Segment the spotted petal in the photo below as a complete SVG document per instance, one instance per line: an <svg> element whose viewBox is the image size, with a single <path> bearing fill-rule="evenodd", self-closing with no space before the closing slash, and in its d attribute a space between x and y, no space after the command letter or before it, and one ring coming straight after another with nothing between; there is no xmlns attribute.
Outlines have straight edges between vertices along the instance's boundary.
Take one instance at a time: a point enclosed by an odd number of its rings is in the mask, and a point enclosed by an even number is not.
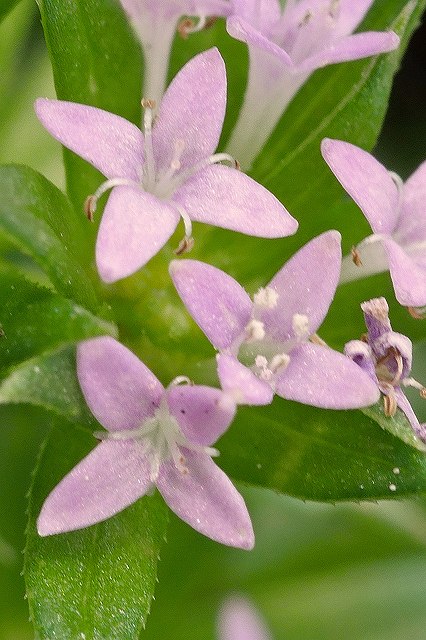
<svg viewBox="0 0 426 640"><path fill-rule="evenodd" d="M271 403L273 398L273 392L270 385L264 381L259 379L251 370L239 362L235 357L225 354L217 354L218 374L222 388L226 392L232 395L237 404L246 405L266 405Z"/></svg>
<svg viewBox="0 0 426 640"><path fill-rule="evenodd" d="M108 178L126 178L137 181L140 179L143 162L143 137L141 131L133 124L121 117L94 107L70 102L46 99L38 99L35 104L36 113L43 126L58 140L65 146L89 162Z"/></svg>
<svg viewBox="0 0 426 640"><path fill-rule="evenodd" d="M228 428L235 415L236 405L232 398L218 389L205 386L193 385L180 385L172 388L168 394L168 405L171 413L177 420L184 435L191 443L206 446L213 444Z"/></svg>
<svg viewBox="0 0 426 640"><path fill-rule="evenodd" d="M236 548L251 549L254 545L254 536L250 519L244 500L224 473L207 454L191 452L182 448L188 473L184 474L170 460L162 464L157 482L157 486L170 508L183 520L196 530L216 541Z"/></svg>
<svg viewBox="0 0 426 640"><path fill-rule="evenodd" d="M77 373L80 385L89 408L100 423L110 431L129 430L138 428L144 419L153 415L154 411L159 405L164 390L161 384L148 368L128 349L111 337L101 337L79 343L77 350Z"/></svg>
<svg viewBox="0 0 426 640"><path fill-rule="evenodd" d="M299 250L282 268L269 283L268 287L276 290L278 294L277 306L271 310L263 310L261 318L264 323L267 334L277 340L284 341L294 337L292 322L294 314L299 314L308 316L310 334L314 334L322 322L332 301L339 278L341 262L340 235L337 231L330 231L315 238Z"/></svg>
<svg viewBox="0 0 426 640"><path fill-rule="evenodd" d="M164 246L175 230L180 218L179 214L171 206L152 195L143 191L137 187L120 186L114 188L109 198L103 214L96 242L96 261L98 270L101 277L105 282L111 283L128 276L134 273L144 265Z"/></svg>
<svg viewBox="0 0 426 640"><path fill-rule="evenodd" d="M393 282L396 298L401 305L409 307L421 307L426 305L426 260L422 262L411 257L391 238L385 237L382 241L388 258L390 274Z"/></svg>
<svg viewBox="0 0 426 640"><path fill-rule="evenodd" d="M252 303L247 293L233 278L217 268L202 262L191 260L171 261L169 271L175 286L181 298L191 315L215 347L219 349L229 348L232 344L243 332L250 319L252 308Z"/></svg>
<svg viewBox="0 0 426 640"><path fill-rule="evenodd" d="M181 168L186 169L211 155L217 147L222 128L226 106L226 71L222 57L215 47L192 58L177 74L164 95L153 130L153 147L159 170L167 170L171 164L177 144L183 143L183 151L180 157Z"/></svg>
<svg viewBox="0 0 426 640"><path fill-rule="evenodd" d="M399 196L397 187L386 168L377 161L372 155L352 144L338 140L324 139L321 145L322 154L325 160L343 187L361 209L369 222L371 227L375 233L391 233L397 225Z"/></svg>
<svg viewBox="0 0 426 640"><path fill-rule="evenodd" d="M278 200L265 188L243 173L229 167L221 165L214 165L197 172L194 176L185 182L179 190L175 192L173 199L180 203L192 219L202 222L242 232L249 235L272 238L289 236L297 231L298 223L290 215Z"/></svg>
<svg viewBox="0 0 426 640"><path fill-rule="evenodd" d="M65 477L50 494L44 504L37 522L37 528L40 535L45 536L80 529L108 519L134 502L148 491L151 485L149 474L150 470L148 462L139 443L135 441L103 441Z"/></svg>
<svg viewBox="0 0 426 640"><path fill-rule="evenodd" d="M323 48L297 65L298 72L303 73L311 72L319 68L324 67L330 64L359 59L391 51L399 47L400 39L394 32L364 32L345 37L338 41L334 41L329 45Z"/></svg>
<svg viewBox="0 0 426 640"><path fill-rule="evenodd" d="M231 598L222 606L219 619L219 640L272 640L271 636L256 610L247 600L237 597Z"/></svg>
<svg viewBox="0 0 426 640"><path fill-rule="evenodd" d="M376 403L380 395L376 384L360 367L347 357L327 347L310 343L305 343L298 346L291 351L289 364L282 374L278 377L276 384L276 393L283 398L322 408L337 409L351 409L363 407Z"/></svg>

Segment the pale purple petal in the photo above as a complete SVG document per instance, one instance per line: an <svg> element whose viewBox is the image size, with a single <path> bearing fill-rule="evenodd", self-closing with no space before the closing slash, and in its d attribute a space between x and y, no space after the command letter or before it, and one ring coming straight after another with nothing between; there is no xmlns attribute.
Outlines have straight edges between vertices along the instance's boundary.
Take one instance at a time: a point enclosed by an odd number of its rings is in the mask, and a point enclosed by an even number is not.
<svg viewBox="0 0 426 640"><path fill-rule="evenodd" d="M368 341L371 346L384 334L387 334L393 330L389 319L389 306L384 296L366 301L361 304L361 308L363 312L366 325L368 332Z"/></svg>
<svg viewBox="0 0 426 640"><path fill-rule="evenodd" d="M297 71L301 73L310 72L333 63L355 60L391 51L399 47L400 39L394 32L364 32L348 36L332 43L307 58L297 65Z"/></svg>
<svg viewBox="0 0 426 640"><path fill-rule="evenodd" d="M150 489L150 470L147 459L139 443L135 441L103 441L67 475L48 496L43 506L37 522L38 534L44 536L80 529L107 519L133 503Z"/></svg>
<svg viewBox="0 0 426 640"><path fill-rule="evenodd" d="M426 263L423 265L418 261L410 257L396 242L389 238L383 238L383 245L387 254L389 265L390 274L393 282L396 298L401 305L409 307L421 307L426 305Z"/></svg>
<svg viewBox="0 0 426 640"><path fill-rule="evenodd" d="M152 416L159 404L164 391L163 387L151 371L128 349L111 337L101 337L79 343L77 350L77 376L86 401L91 411L99 422L109 431L130 430L138 428L145 418Z"/></svg>
<svg viewBox="0 0 426 640"><path fill-rule="evenodd" d="M232 0L233 14L243 19L264 33L269 31L270 27L280 19L281 15L281 8L279 0Z"/></svg>
<svg viewBox="0 0 426 640"><path fill-rule="evenodd" d="M369 153L350 143L326 138L321 142L321 149L323 157L343 187L361 209L369 222L371 227L375 233L392 233L397 223L399 196L397 186L386 168L382 165Z"/></svg>
<svg viewBox="0 0 426 640"><path fill-rule="evenodd" d="M238 597L232 597L222 605L219 618L219 640L273 640L262 619L252 605L245 599Z"/></svg>
<svg viewBox="0 0 426 640"><path fill-rule="evenodd" d="M296 232L299 223L290 215L282 205L268 190L240 171L226 166L217 164L208 167L198 172L183 184L173 195L173 199L181 204L190 217L194 220L238 231L250 235L272 238L288 236Z"/></svg>
<svg viewBox="0 0 426 640"><path fill-rule="evenodd" d="M354 362L347 357L327 347L311 343L304 343L294 348L290 354L290 361L286 369L278 377L276 384L276 393L285 399L292 400L317 407L333 409L353 409L368 406L377 402L380 396L376 383Z"/></svg>
<svg viewBox="0 0 426 640"><path fill-rule="evenodd" d="M341 235L336 231L329 231L315 238L303 247L284 265L267 286L277 291L279 295L275 309L262 311L261 319L264 323L268 337L283 341L294 336L292 324L293 316L297 314L306 315L309 321L309 331L312 335L321 324L331 304L339 278L341 262Z"/></svg>
<svg viewBox="0 0 426 640"><path fill-rule="evenodd" d="M201 13L211 16L215 16L228 15L231 9L230 4L227 0L193 0L177 1L169 0L166 2L163 0L120 0L121 4L128 14L134 20L138 20L145 16L148 12L152 21L157 18L164 19L168 19L185 15L197 15Z"/></svg>
<svg viewBox="0 0 426 640"><path fill-rule="evenodd" d="M397 228L398 243L402 245L422 243L426 243L426 160L409 178L403 187L403 198L402 209ZM426 255L426 244L423 244L423 254Z"/></svg>
<svg viewBox="0 0 426 640"><path fill-rule="evenodd" d="M344 35L350 34L361 22L374 2L374 0L340 0L338 7L338 17L336 26L339 34Z"/></svg>
<svg viewBox="0 0 426 640"><path fill-rule="evenodd" d="M192 58L178 73L167 90L160 105L159 112L153 128L153 148L159 169L167 169L171 164L177 144L183 141L184 147L180 160L182 170L190 167L212 154L218 145L226 108L226 71L222 57L215 47Z"/></svg>
<svg viewBox="0 0 426 640"><path fill-rule="evenodd" d="M239 362L235 357L224 354L217 354L218 375L222 388L225 392L231 393L237 404L248 405L266 405L271 403L273 399L273 392L270 385L266 382L260 379L248 368Z"/></svg>
<svg viewBox="0 0 426 640"><path fill-rule="evenodd" d="M94 107L70 102L46 99L38 99L35 104L36 114L43 125L49 132L53 136L65 146L89 162L108 178L127 178L132 180L139 181L141 176L143 161L143 137L141 131L133 124L118 116Z"/></svg>
<svg viewBox="0 0 426 640"><path fill-rule="evenodd" d="M410 403L405 395L401 389L397 387L394 390L398 406L404 413L409 421L414 432L422 441L426 443L426 424L420 424L418 419L413 410Z"/></svg>
<svg viewBox="0 0 426 640"><path fill-rule="evenodd" d="M225 349L230 347L236 338L241 335L250 319L252 308L252 303L247 293L233 278L217 268L202 262L191 260L176 260L171 262L169 269L174 284L181 298L191 315L215 347L219 349Z"/></svg>
<svg viewBox="0 0 426 640"><path fill-rule="evenodd" d="M292 69L294 68L294 64L290 56L284 49L273 42L253 27L245 20L237 16L232 16L228 18L226 27L229 35L248 44L263 50L279 59L285 67Z"/></svg>
<svg viewBox="0 0 426 640"><path fill-rule="evenodd" d="M164 246L175 230L180 218L176 210L165 202L148 193L136 187L119 186L114 188L105 207L98 233L96 245L96 262L100 276L106 283L111 283L134 273L149 261Z"/></svg>
<svg viewBox="0 0 426 640"><path fill-rule="evenodd" d="M236 413L236 405L232 398L218 389L205 386L193 385L179 385L171 388L167 396L170 413L176 418L183 433L190 443L206 446L213 444L229 427Z"/></svg>
<svg viewBox="0 0 426 640"><path fill-rule="evenodd" d="M182 449L188 473L184 474L169 460L161 465L157 486L170 508L183 520L198 531L216 541L234 547L246 549L252 549L254 545L254 536L249 515L243 499L224 472L219 468L207 454L197 453Z"/></svg>
<svg viewBox="0 0 426 640"><path fill-rule="evenodd" d="M344 351L345 356L349 357L354 362L365 371L376 384L379 384L375 370L375 362L370 345L360 340L353 340L345 344Z"/></svg>

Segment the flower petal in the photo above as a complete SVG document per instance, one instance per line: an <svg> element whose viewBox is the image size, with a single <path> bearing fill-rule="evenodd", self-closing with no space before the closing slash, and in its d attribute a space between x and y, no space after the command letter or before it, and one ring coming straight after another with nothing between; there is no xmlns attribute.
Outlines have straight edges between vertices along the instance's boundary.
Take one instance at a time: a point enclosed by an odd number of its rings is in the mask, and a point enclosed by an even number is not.
<svg viewBox="0 0 426 640"><path fill-rule="evenodd" d="M176 146L183 141L184 146L180 159L181 169L188 168L211 155L217 147L222 128L226 106L226 71L222 57L215 47L192 58L178 73L167 90L160 105L159 112L153 130L153 148L159 169L168 169L176 152Z"/></svg>
<svg viewBox="0 0 426 640"><path fill-rule="evenodd" d="M329 45L323 48L297 65L297 71L300 73L307 73L326 66L330 64L359 59L391 51L397 48L400 43L399 37L393 32L363 32L345 37L340 40L334 41Z"/></svg>
<svg viewBox="0 0 426 640"><path fill-rule="evenodd" d="M129 350L116 340L110 337L101 337L79 343L77 350L77 374L81 388L88 406L98 421L109 431L130 430L138 428L145 418L153 415L155 410L159 405L164 392L164 388L151 371Z"/></svg>
<svg viewBox="0 0 426 640"><path fill-rule="evenodd" d="M176 418L183 433L190 443L205 446L211 446L228 428L236 414L236 405L232 398L218 389L205 386L193 385L182 385L172 387L168 394L168 405L171 413Z"/></svg>
<svg viewBox="0 0 426 640"><path fill-rule="evenodd" d="M352 409L372 405L378 401L380 394L376 384L360 367L347 357L327 347L311 343L304 343L293 349L290 354L290 361L286 369L279 376L276 383L276 393L283 398L322 408L337 409Z"/></svg>
<svg viewBox="0 0 426 640"><path fill-rule="evenodd" d="M228 17L226 27L229 35L248 44L263 50L280 60L284 66L294 70L294 65L293 61L287 52L281 47L276 44L266 36L252 26L245 20L236 15Z"/></svg>
<svg viewBox="0 0 426 640"><path fill-rule="evenodd" d="M243 173L229 167L220 164L210 166L198 172L188 180L174 193L173 198L181 204L190 217L194 220L237 231L250 235L272 238L288 236L296 232L298 224L275 197L265 188Z"/></svg>
<svg viewBox="0 0 426 640"><path fill-rule="evenodd" d="M175 230L180 218L179 214L165 202L135 187L120 186L114 188L105 207L98 233L96 247L96 261L100 277L109 284L134 273L144 265L164 246Z"/></svg>
<svg viewBox="0 0 426 640"><path fill-rule="evenodd" d="M272 638L256 610L247 600L239 597L234 597L229 599L223 605L220 612L219 623L219 636L220 640L272 640Z"/></svg>
<svg viewBox="0 0 426 640"><path fill-rule="evenodd" d="M170 508L183 520L198 531L216 541L234 547L246 549L252 549L254 545L254 536L249 515L243 499L224 472L219 468L207 454L197 453L182 449L188 473L184 474L169 460L162 464L157 482L157 486Z"/></svg>
<svg viewBox="0 0 426 640"><path fill-rule="evenodd" d="M426 200L426 160L410 177L405 184L403 188L403 205L401 214L398 223L397 231L399 244L403 245L424 243L423 249L423 253L426 257L426 208L425 204Z"/></svg>
<svg viewBox="0 0 426 640"><path fill-rule="evenodd" d="M148 461L139 443L132 441L103 441L65 477L48 496L43 506L37 522L38 534L45 536L80 529L105 520L119 512L134 502L148 491L151 486Z"/></svg>
<svg viewBox="0 0 426 640"><path fill-rule="evenodd" d="M237 16L255 27L264 33L268 33L269 29L281 18L281 7L278 0L233 0L232 3L233 11L233 15Z"/></svg>
<svg viewBox="0 0 426 640"><path fill-rule="evenodd" d="M422 442L426 443L426 424L420 424L420 423L412 408L410 403L400 387L394 390L398 406L404 413L409 421L414 432L418 436Z"/></svg>
<svg viewBox="0 0 426 640"><path fill-rule="evenodd" d="M217 354L218 374L222 388L226 392L232 395L238 405L266 405L271 403L273 399L273 391L270 385L266 382L260 379L248 368L239 362L235 357L224 354Z"/></svg>
<svg viewBox="0 0 426 640"><path fill-rule="evenodd" d="M409 307L421 307L426 305L426 259L422 264L420 260L413 259L392 239L385 237L382 241L388 258L390 274L393 282L396 298L401 305Z"/></svg>
<svg viewBox="0 0 426 640"><path fill-rule="evenodd" d="M321 149L323 157L343 187L363 212L375 233L392 233L397 223L399 198L397 186L386 168L381 164L369 153L350 143L326 138L321 142Z"/></svg>
<svg viewBox="0 0 426 640"><path fill-rule="evenodd" d="M310 334L314 333L322 322L333 299L339 278L341 261L341 235L336 231L329 231L315 238L303 247L284 265L267 286L277 291L278 295L277 306L270 310L262 310L261 318L264 323L266 332L270 338L281 341L287 340L294 337L293 324L293 315L298 314L308 316Z"/></svg>
<svg viewBox="0 0 426 640"><path fill-rule="evenodd" d="M181 298L191 315L215 347L219 349L229 348L236 339L241 335L250 319L252 308L252 303L247 293L232 277L220 270L205 263L193 260L175 260L170 263L169 271L175 286Z"/></svg>
<svg viewBox="0 0 426 640"><path fill-rule="evenodd" d="M143 136L138 127L121 117L94 107L70 102L40 98L35 103L35 111L42 124L57 140L90 163L108 178L127 178L131 180L139 181L141 176L143 161Z"/></svg>
<svg viewBox="0 0 426 640"><path fill-rule="evenodd" d="M337 11L338 11L338 15L336 27L339 35L349 35L361 22L374 2L374 0L355 0L340 0Z"/></svg>

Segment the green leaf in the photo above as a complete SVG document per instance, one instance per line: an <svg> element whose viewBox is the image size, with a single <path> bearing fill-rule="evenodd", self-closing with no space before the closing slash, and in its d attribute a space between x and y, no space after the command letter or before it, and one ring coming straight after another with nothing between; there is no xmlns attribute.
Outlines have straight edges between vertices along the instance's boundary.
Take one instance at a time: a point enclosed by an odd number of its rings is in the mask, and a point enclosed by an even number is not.
<svg viewBox="0 0 426 640"><path fill-rule="evenodd" d="M2 0L2 2L0 6L0 21L11 11L16 4L18 4L19 0Z"/></svg>
<svg viewBox="0 0 426 640"><path fill-rule="evenodd" d="M118 1L109 0L77 0L61 4L54 0L38 0L46 40L52 64L56 90L58 98L93 105L115 113L140 124L141 74L141 53ZM86 197L95 191L102 181L100 174L78 157L66 150L65 159L69 195L77 209L81 210Z"/></svg>
<svg viewBox="0 0 426 640"><path fill-rule="evenodd" d="M79 531L42 538L36 532L36 521L42 505L48 494L63 477L92 447L95 439L83 431L78 431L64 421L53 420L53 430L42 449L34 474L30 495L29 518L25 556L25 576L30 612L38 640L51 640L55 638L83 638L87 640L104 640L108 638L137 639L148 615L156 583L157 563L161 546L164 540L167 522L167 510L159 494L144 498L107 521Z"/></svg>
<svg viewBox="0 0 426 640"><path fill-rule="evenodd" d="M79 305L42 287L31 283L10 271L0 273L0 304L2 328L4 335L0 340L0 376L6 376L12 366L39 355L56 350L59 346L106 334L117 336L115 326L95 316Z"/></svg>
<svg viewBox="0 0 426 640"><path fill-rule="evenodd" d="M379 427L376 421L359 411L331 411L318 409L276 398L271 406L260 408L239 408L236 420L217 445L221 455L218 461L227 473L235 478L251 484L263 486L304 499L327 501L396 498L426 491L426 454L413 448ZM408 438L408 424L398 415L399 427Z"/></svg>
<svg viewBox="0 0 426 640"><path fill-rule="evenodd" d="M19 249L31 257L49 277L55 287L59 292L91 310L96 310L98 305L92 283L81 265L81 256L82 248L78 243L78 238L74 234L75 213L65 197L57 188L38 173L27 167L9 165L0 167L0 232Z"/></svg>

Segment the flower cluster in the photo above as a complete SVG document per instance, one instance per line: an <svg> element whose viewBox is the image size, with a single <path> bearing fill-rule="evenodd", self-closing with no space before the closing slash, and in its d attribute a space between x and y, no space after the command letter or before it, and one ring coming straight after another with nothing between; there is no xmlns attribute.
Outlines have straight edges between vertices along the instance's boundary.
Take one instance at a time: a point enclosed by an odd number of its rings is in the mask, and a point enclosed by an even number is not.
<svg viewBox="0 0 426 640"><path fill-rule="evenodd" d="M348 343L344 355L328 347L316 333L327 313L341 277L341 237L337 231L327 231L302 247L252 299L238 282L214 266L195 260L173 260L169 272L184 305L217 350L217 371L221 389L193 384L180 375L166 388L134 354L113 338L103 337L82 342L77 349L77 377L89 408L105 430L94 433L101 443L67 475L46 499L38 520L39 535L49 535L86 527L112 516L157 488L170 508L195 529L221 543L246 549L254 547L254 533L244 501L226 475L212 460L219 452L212 446L229 427L239 405L267 405L275 395L309 405L338 410L374 405L384 393L386 414L392 416L398 404L406 414L416 434L425 439L425 429L416 419L400 385L419 386L410 378L411 342L391 330L384 300L363 304L368 328L367 340ZM118 116L88 105L45 99L36 101L36 112L43 125L59 141L97 168L107 178L86 201L86 214L92 220L100 197L111 190L100 224L96 245L96 264L103 282L113 283L138 271L167 243L182 218L185 230L176 255L192 250L192 220L264 238L280 238L296 233L298 224L276 197L240 170L234 151L248 167L293 95L317 67L392 50L399 44L394 33L364 33L351 35L371 4L371 0L353 3L348 0L288 0L282 11L277 0L167 0L120 0L142 42L146 66L142 129ZM416 308L426 304L425 271L424 201L426 172L424 164L405 185L365 152L341 141L323 141L324 158L367 216L375 235L357 247L360 262L368 262L363 249L384 247L399 302ZM164 94L170 47L179 19L186 15L198 17L177 26L184 35L205 25L207 15L227 16L228 33L248 43L251 61L246 99L229 147L231 153L216 152L226 110L226 72L221 55L215 47L194 57L180 70ZM247 637L266 638L268 634L252 621L248 609L241 615L247 623ZM228 611L222 637L234 639L235 615Z"/></svg>

